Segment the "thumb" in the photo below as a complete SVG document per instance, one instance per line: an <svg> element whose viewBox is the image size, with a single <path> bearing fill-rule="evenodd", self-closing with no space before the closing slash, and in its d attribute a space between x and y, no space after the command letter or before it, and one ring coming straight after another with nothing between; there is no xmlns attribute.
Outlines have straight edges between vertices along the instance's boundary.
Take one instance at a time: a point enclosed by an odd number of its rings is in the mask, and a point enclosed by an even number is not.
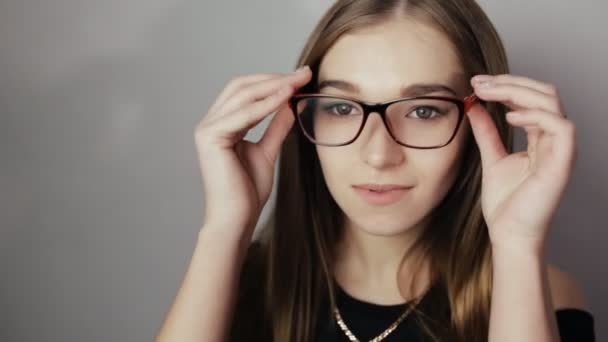
<svg viewBox="0 0 608 342"><path fill-rule="evenodd" d="M507 155L507 152L501 140L497 128L492 119L484 107L480 104L476 104L467 113L475 139L479 148L481 156L482 168L486 168L490 166Z"/></svg>

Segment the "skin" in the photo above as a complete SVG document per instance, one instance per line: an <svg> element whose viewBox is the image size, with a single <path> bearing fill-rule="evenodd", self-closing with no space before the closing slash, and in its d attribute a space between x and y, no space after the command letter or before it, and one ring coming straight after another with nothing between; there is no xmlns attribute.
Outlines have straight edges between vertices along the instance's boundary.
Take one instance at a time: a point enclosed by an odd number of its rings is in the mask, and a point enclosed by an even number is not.
<svg viewBox="0 0 608 342"><path fill-rule="evenodd" d="M572 277L548 265L544 256L544 247L551 220L570 174L574 157L574 125L565 118L554 86L523 77L500 75L482 77L492 82L483 86L475 79L470 82L479 98L489 101L501 101L522 114L519 119L509 119L510 123L528 131L528 149L523 153L507 155L490 118L480 105L468 112L465 124L456 139L443 149L427 151L406 150L392 143L376 115L372 115L361 137L353 145L338 149L318 149L326 179L333 195L348 216L347 233L339 250L338 281L357 296L379 304L400 302L409 295L396 287L382 288L383 284L394 284L398 260L410 241L424 226L424 216L442 197L454 180L450 176L458 163L464 130L471 129L481 150L483 166L482 209L489 227L493 251L494 274L489 341L557 341L554 308L587 308L582 293ZM243 75L230 81L197 126L194 134L203 180L206 208L203 222L188 270L155 341L223 341L227 337L241 266L256 222L271 190L280 146L295 122L286 103L296 89L309 82L312 76L309 68L296 73ZM322 64L321 76L350 80L361 88L360 94L349 94L363 100L377 102L398 97L399 86L419 81L448 82L457 68L447 40L422 23L389 22L375 29L367 29L343 38L329 53ZM408 198L390 208L374 211L353 199L348 187L352 182L404 182L415 187ZM248 131L274 112L278 112L272 120L260 141L255 143L242 139ZM407 271L400 282L408 282Z"/></svg>
<svg viewBox="0 0 608 342"><path fill-rule="evenodd" d="M482 207L492 243L495 285L493 289L489 341L554 341L558 339L554 309L567 303L572 307L584 307L584 300L580 290L568 275L547 264L545 256L545 243L551 222L570 176L575 157L575 126L566 119L554 86L526 78L509 75L479 75L469 83L482 100L502 102L520 115L516 118L511 112L507 117L509 123L527 130L528 150L509 155L500 141L497 130L483 106L474 106L454 140L446 147L429 150L411 149L395 144L378 115L372 115L358 139L350 145L338 147L316 147L328 189L346 216L345 233L337 251L336 280L350 295L379 304L394 304L420 294L428 284L428 277L419 277L412 294L405 292L412 281L407 262L401 269L398 263L403 253L425 226L425 217L447 193L454 180L466 134L471 128L482 155ZM320 67L320 82L330 79L348 82L352 87L336 86L320 88L321 93L345 96L371 102L383 102L401 97L399 88L416 83L439 83L451 86L461 98L467 95L465 86L458 81L461 70L451 43L430 25L410 20L394 20L378 26L363 29L341 37L327 53ZM369 205L356 195L350 185L362 183L388 183L414 186L398 203L380 207ZM432 93L431 95L455 95L447 93Z"/></svg>
<svg viewBox="0 0 608 342"><path fill-rule="evenodd" d="M362 132L354 144L338 147L316 146L325 179L331 194L346 215L345 237L339 251L338 280L351 294L368 299L379 293L386 294L374 301L385 303L401 302L402 296L394 280L399 261L406 248L425 227L424 219L444 197L454 182L469 126L465 119L452 142L443 148L426 150L407 148L395 143L387 131L379 115L371 114ZM454 90L455 94L445 91L430 92L423 95L446 96L463 98L467 95L467 85L451 44L440 32L429 26L403 20L365 29L343 36L329 49L320 66L319 81L332 80L346 81L359 89L329 86L320 89L320 93L346 96L368 102L381 102L404 97L400 89L416 84L443 84ZM355 193L350 185L363 183L401 184L414 187L397 203L380 207L370 205ZM402 288L408 280L407 272L402 271Z"/></svg>

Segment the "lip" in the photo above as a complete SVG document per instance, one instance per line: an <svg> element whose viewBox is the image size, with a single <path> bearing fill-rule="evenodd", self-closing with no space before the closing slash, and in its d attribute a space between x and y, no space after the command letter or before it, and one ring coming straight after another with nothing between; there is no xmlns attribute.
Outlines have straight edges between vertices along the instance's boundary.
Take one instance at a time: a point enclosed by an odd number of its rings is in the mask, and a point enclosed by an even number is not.
<svg viewBox="0 0 608 342"><path fill-rule="evenodd" d="M377 184L371 183L369 184L356 184L352 186L355 188L359 188L367 190L380 191L396 190L401 189L407 189L412 187L398 184Z"/></svg>
<svg viewBox="0 0 608 342"><path fill-rule="evenodd" d="M356 193L364 199L367 203L374 205L388 205L399 201L412 187L395 184L359 184L352 186Z"/></svg>

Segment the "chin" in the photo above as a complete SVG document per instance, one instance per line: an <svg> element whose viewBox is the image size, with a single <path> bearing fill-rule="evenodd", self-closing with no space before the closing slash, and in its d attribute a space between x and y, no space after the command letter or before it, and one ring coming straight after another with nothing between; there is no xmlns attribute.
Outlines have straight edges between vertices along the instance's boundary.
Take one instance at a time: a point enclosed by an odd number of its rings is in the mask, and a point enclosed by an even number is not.
<svg viewBox="0 0 608 342"><path fill-rule="evenodd" d="M398 236L412 231L419 221L417 220L412 220L412 217L405 217L399 218L393 217L389 218L383 217L376 217L372 215L364 218L349 217L348 220L350 223L349 227L352 229L356 229L360 231L373 236L384 237Z"/></svg>

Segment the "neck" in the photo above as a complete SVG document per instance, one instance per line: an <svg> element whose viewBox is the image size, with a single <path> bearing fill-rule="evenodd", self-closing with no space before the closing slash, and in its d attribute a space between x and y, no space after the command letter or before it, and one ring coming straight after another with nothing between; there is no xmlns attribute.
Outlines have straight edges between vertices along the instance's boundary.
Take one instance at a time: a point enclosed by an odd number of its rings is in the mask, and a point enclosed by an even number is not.
<svg viewBox="0 0 608 342"><path fill-rule="evenodd" d="M383 236L369 234L362 229L350 224L345 227L343 235L337 247L336 262L334 271L337 282L344 290L357 297L381 304L394 304L415 296L424 291L429 284L428 273L424 263L417 279L414 279L414 272L417 265L412 263L416 259L414 254L402 262L404 255L412 246L423 230L425 226L421 223L397 235Z"/></svg>

